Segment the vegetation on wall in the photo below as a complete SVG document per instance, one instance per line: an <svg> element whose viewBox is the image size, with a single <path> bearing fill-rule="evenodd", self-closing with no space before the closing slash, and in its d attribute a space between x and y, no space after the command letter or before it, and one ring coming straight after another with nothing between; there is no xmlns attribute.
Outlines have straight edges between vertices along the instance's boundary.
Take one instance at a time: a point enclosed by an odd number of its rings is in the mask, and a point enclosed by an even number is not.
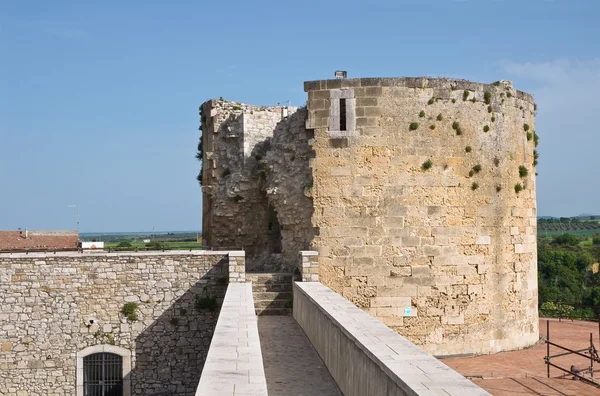
<svg viewBox="0 0 600 396"><path fill-rule="evenodd" d="M429 159L422 164L422 168L423 170L427 170L431 168L433 164L431 160Z"/></svg>
<svg viewBox="0 0 600 396"><path fill-rule="evenodd" d="M414 130L418 129L419 125L417 122L414 122L409 125L409 130Z"/></svg>
<svg viewBox="0 0 600 396"><path fill-rule="evenodd" d="M136 321L138 318L137 312L138 306L139 305L135 302L128 302L123 305L121 312L129 321Z"/></svg>

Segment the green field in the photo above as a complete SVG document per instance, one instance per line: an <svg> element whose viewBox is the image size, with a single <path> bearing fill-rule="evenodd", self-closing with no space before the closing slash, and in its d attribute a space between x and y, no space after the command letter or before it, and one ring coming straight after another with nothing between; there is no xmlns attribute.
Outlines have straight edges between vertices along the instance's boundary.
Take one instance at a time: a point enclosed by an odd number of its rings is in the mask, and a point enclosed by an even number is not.
<svg viewBox="0 0 600 396"><path fill-rule="evenodd" d="M198 249L202 249L202 244L195 242L178 242L168 241L162 242L161 240L161 244L167 249L193 249L197 250ZM147 244L140 242L133 242L130 249L145 249ZM105 248L108 249L113 248L117 248L118 242L109 242L105 244Z"/></svg>
<svg viewBox="0 0 600 396"><path fill-rule="evenodd" d="M538 236L545 236L552 237L558 235L565 234L569 234L582 237L590 237L597 234L600 234L600 227L599 229L583 230L570 230L548 231L543 231L538 229Z"/></svg>

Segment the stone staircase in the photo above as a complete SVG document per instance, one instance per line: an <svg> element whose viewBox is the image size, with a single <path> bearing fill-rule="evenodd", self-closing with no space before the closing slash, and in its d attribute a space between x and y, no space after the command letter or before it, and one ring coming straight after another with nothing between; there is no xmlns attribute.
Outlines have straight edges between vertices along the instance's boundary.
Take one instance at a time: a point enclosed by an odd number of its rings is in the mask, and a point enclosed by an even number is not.
<svg viewBox="0 0 600 396"><path fill-rule="evenodd" d="M252 282L252 289L256 315L291 315L292 311L292 283L294 279L294 274L290 273L246 273L246 280Z"/></svg>

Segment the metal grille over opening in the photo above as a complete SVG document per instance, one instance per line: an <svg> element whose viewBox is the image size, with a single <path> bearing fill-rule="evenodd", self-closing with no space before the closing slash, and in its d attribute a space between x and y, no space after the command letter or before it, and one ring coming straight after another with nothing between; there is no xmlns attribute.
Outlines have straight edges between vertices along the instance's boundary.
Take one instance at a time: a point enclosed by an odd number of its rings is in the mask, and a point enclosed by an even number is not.
<svg viewBox="0 0 600 396"><path fill-rule="evenodd" d="M110 353L97 353L86 356L83 360L84 376L83 383L85 396L123 396L123 384L122 361L122 356Z"/></svg>

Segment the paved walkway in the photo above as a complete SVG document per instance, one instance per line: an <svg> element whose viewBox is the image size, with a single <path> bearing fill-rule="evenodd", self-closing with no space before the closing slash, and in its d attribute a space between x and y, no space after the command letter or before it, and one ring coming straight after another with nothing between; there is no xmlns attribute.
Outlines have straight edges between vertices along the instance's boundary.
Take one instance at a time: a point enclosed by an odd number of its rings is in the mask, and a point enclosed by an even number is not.
<svg viewBox="0 0 600 396"><path fill-rule="evenodd" d="M532 395L555 396L569 396L600 395L600 389L579 381L572 381L572 375L566 375L558 369L551 368L551 378L547 378L547 369L543 359L546 354L546 343L540 342L534 347L523 350L474 357L442 359L442 361L495 396ZM571 349L579 349L589 347L590 332L597 348L599 344L598 323L566 320L560 322L556 319L550 319L550 340ZM552 359L553 363L568 368L572 365L582 368L589 368L589 360L573 355L569 355ZM540 336L546 336L546 319L540 319ZM563 352L555 347L551 347L551 355ZM596 365L594 378L600 377L600 373Z"/></svg>
<svg viewBox="0 0 600 396"><path fill-rule="evenodd" d="M343 396L325 366L298 324L291 316L258 316L258 325L264 368L269 396Z"/></svg>

